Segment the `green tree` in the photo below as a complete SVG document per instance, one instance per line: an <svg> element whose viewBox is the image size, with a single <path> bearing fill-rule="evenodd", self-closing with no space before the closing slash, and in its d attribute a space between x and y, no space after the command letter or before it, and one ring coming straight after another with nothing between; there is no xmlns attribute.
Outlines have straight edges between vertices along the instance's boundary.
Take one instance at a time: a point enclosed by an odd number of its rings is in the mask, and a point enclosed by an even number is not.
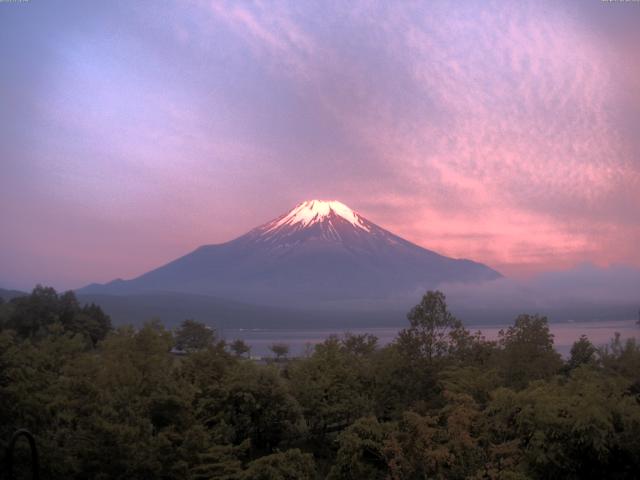
<svg viewBox="0 0 640 480"><path fill-rule="evenodd" d="M185 319L175 333L175 347L180 350L191 352L211 347L215 344L217 338L216 331L203 323L190 319Z"/></svg>
<svg viewBox="0 0 640 480"><path fill-rule="evenodd" d="M15 330L20 337L27 338L46 335L46 328L59 321L60 311L59 299L56 291L51 287L45 287L41 285L37 285L33 290L30 295L22 297L18 297L11 300L14 306L13 313L6 323L7 328Z"/></svg>
<svg viewBox="0 0 640 480"><path fill-rule="evenodd" d="M49 335L38 338L38 342L23 339L11 332L0 333L0 420L0 439L8 439L17 428L27 428L37 436L40 449L51 453L42 459L43 476L62 478L73 469L72 464L77 462L77 458L68 447L68 439L71 435L69 405L74 402L74 393L68 390L66 380L73 365L78 362L87 360L85 352L85 342L81 336L72 336L64 331L59 323L49 326Z"/></svg>
<svg viewBox="0 0 640 480"><path fill-rule="evenodd" d="M269 452L285 440L296 437L303 429L300 405L289 391L287 384L280 376L278 368L260 366L250 362L238 362L229 369L216 387L209 389L208 394L199 399L197 413L204 424L217 433L219 443L230 443L237 445L248 439L252 442L250 448Z"/></svg>
<svg viewBox="0 0 640 480"><path fill-rule="evenodd" d="M91 440L90 448L85 447L77 456L82 462L81 472L89 478L185 478L190 456L181 446L194 420L192 405L196 391L176 371L174 359L169 353L173 342L172 335L157 322L147 322L139 331L129 327L118 328L102 343L100 356L94 356L95 361L79 366L78 384L69 387L70 391L88 392L75 408L79 409L72 418L77 416L83 437ZM209 446L205 442L200 448L204 450ZM197 455L198 449L190 454Z"/></svg>
<svg viewBox="0 0 640 480"><path fill-rule="evenodd" d="M546 381L531 382L528 387L518 392L503 388L496 391L486 414L492 420L493 430L501 440L512 440L518 442L521 452L520 465L532 478L634 478L640 466L640 456L638 452L640 441L637 436L640 432L640 409L635 399L626 392L626 382L584 365L573 370L568 380L559 377Z"/></svg>
<svg viewBox="0 0 640 480"><path fill-rule="evenodd" d="M443 369L439 378L439 390L446 391L453 394L469 395L480 405L484 407L490 401L492 392L501 385L501 378L500 373L495 366L472 363L468 365L456 365Z"/></svg>
<svg viewBox="0 0 640 480"><path fill-rule="evenodd" d="M249 353L251 349L251 347L245 343L242 339L235 339L229 346L236 356L241 357Z"/></svg>
<svg viewBox="0 0 640 480"><path fill-rule="evenodd" d="M630 380L636 381L640 380L640 343L634 338L630 338L623 342L620 335L618 332L609 344L600 349L599 352L604 368L611 372L621 375Z"/></svg>
<svg viewBox="0 0 640 480"><path fill-rule="evenodd" d="M105 313L100 306L93 303L82 306L81 315L88 317L90 319L87 326L83 331L89 336L94 345L103 340L112 328L112 324L110 316Z"/></svg>
<svg viewBox="0 0 640 480"><path fill-rule="evenodd" d="M8 325L9 320L12 316L14 305L10 303L3 300L0 304L0 331L4 330L9 328Z"/></svg>
<svg viewBox="0 0 640 480"><path fill-rule="evenodd" d="M572 370L582 365L594 365L597 361L596 357L597 349L588 339L584 334L572 345L570 352L570 357L567 363L567 369Z"/></svg>
<svg viewBox="0 0 640 480"><path fill-rule="evenodd" d="M445 295L439 291L428 291L423 297L420 303L413 307L407 316L410 323L410 327L401 331L398 336L397 342L402 349L417 359L422 359L430 362L455 352L461 346L460 341L465 341L468 335L461 322L452 315L448 309Z"/></svg>
<svg viewBox="0 0 640 480"><path fill-rule="evenodd" d="M367 356L372 354L376 351L378 344L378 338L375 336L367 333L363 334L354 334L350 332L346 332L341 341L343 348L350 353L359 356Z"/></svg>
<svg viewBox="0 0 640 480"><path fill-rule="evenodd" d="M190 467L189 474L189 478L193 480L208 480L212 479L221 480L241 480L243 473L243 459L246 455L250 442L247 441L237 446L231 445L213 445L204 451L198 454L195 461ZM189 440L187 451L198 451L200 443L194 443L195 437ZM201 434L201 441L207 441L206 431Z"/></svg>
<svg viewBox="0 0 640 480"><path fill-rule="evenodd" d="M301 405L310 430L316 435L324 436L328 433L343 429L356 419L373 412L372 384L373 380L369 367L369 360L346 350L337 336L330 336L323 343L316 345L314 353L310 358L294 363L287 372L291 381L293 393Z"/></svg>
<svg viewBox="0 0 640 480"><path fill-rule="evenodd" d="M312 455L307 453L303 453L298 449L292 449L276 453L262 457L249 463L248 467L241 477L241 480L314 480L316 477L315 463Z"/></svg>
<svg viewBox="0 0 640 480"><path fill-rule="evenodd" d="M400 331L394 343L378 356L376 369L378 390L376 397L379 401L378 414L384 418L396 418L406 408L420 404L427 406L441 400L438 384L438 377L447 364L463 361L465 357L462 353L470 350L474 340L460 322L448 310L444 293L437 291L428 291L422 298L420 303L413 307L407 316L410 323L410 327Z"/></svg>
<svg viewBox="0 0 640 480"><path fill-rule="evenodd" d="M446 403L443 407L424 415L411 411L405 411L391 437L386 443L385 451L390 473L387 478L397 479L414 478L461 479L473 478L485 465L488 459L485 448L487 427L480 407L469 395L445 392ZM479 478L487 478L480 474Z"/></svg>
<svg viewBox="0 0 640 480"><path fill-rule="evenodd" d="M276 360L279 361L286 358L289 353L289 347L287 344L281 343L275 343L271 345L270 344L269 348L276 356Z"/></svg>
<svg viewBox="0 0 640 480"><path fill-rule="evenodd" d="M70 291L58 295L54 288L37 285L30 295L15 298L11 301L12 307L6 315L6 319L2 322L6 328L14 329L22 338L42 338L48 334L53 325L61 324L64 331L84 336L89 344L94 348L99 341L104 339L111 328L111 318L104 313L100 307L94 304L81 306L74 293Z"/></svg>
<svg viewBox="0 0 640 480"><path fill-rule="evenodd" d="M530 381L548 378L558 372L562 366L561 355L554 349L553 336L550 332L547 318L542 316L524 314L517 317L513 326L499 332L499 344L502 350L500 365L505 378L506 385L521 388L525 387Z"/></svg>
<svg viewBox="0 0 640 480"><path fill-rule="evenodd" d="M387 452L388 444L395 425L390 423L379 423L375 417L365 417L357 420L338 436L338 450L335 461L326 480L351 480L360 479L381 480L389 478L390 471L388 463Z"/></svg>

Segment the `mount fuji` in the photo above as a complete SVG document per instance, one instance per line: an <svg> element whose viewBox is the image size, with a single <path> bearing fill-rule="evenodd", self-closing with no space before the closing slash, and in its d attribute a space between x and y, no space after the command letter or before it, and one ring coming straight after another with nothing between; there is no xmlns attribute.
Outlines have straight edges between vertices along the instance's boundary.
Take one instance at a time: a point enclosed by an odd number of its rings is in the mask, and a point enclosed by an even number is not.
<svg viewBox="0 0 640 480"><path fill-rule="evenodd" d="M310 200L301 203L290 211L231 241L221 244L201 246L189 254L131 280L117 280L104 284L92 284L77 291L82 295L145 295L163 293L209 296L230 301L259 305L303 307L357 300L379 300L413 292L420 292L444 282L482 282L502 277L498 272L482 264L468 260L449 258L411 243L376 225L342 203L335 201Z"/></svg>

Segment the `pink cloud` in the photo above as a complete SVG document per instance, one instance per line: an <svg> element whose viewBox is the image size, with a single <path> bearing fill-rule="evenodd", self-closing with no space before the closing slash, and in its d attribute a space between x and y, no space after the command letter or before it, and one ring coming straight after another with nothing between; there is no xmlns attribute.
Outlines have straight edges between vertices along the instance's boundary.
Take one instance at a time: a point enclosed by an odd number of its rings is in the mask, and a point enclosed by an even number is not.
<svg viewBox="0 0 640 480"><path fill-rule="evenodd" d="M383 224L421 244L450 255L472 257L513 272L564 266L587 260L603 263L625 260L640 264L640 255L629 248L638 238L637 220L621 230L619 218L611 219L612 211L624 217L625 204L640 204L640 180L637 163L631 162L626 139L611 126L618 124L615 92L622 90L608 52L596 38L576 21L573 14L557 9L549 16L546 4L529 3L450 6L436 3L415 8L399 3L381 9L353 7L342 14L355 23L365 23L385 39L378 47L392 57L401 58L413 80L413 93L430 99L441 121L435 122L430 114L403 116L393 106L395 99L376 96L367 77L369 65L356 62L344 52L324 44L322 57L312 55L322 42L296 24L292 9L280 8L277 13L253 15L246 11L215 9L218 15L235 20L235 27L269 46L269 54L284 62L296 58L297 83L312 92L320 109L375 154L375 158L406 185L406 192L379 189L374 200L344 186L356 203L362 202Z"/></svg>
<svg viewBox="0 0 640 480"><path fill-rule="evenodd" d="M46 86L31 87L36 120L26 117L28 141L1 142L3 148L20 153L11 165L29 181L14 190L6 204L21 205L23 191L29 191L63 220L52 222L38 221L38 209L15 210L43 227L29 244L33 251L45 249L44 232L63 244L53 254L76 261L76 283L139 273L201 244L227 241L310 197L339 198L375 222L419 244L451 256L473 258L513 275L585 262L639 264L640 146L636 131L640 115L640 81L634 24L613 32L600 20L615 11L575 12L556 2L369 2L332 2L315 5L299 2L215 2L195 0L186 7L178 1L159 13L135 4L117 39L111 31L71 29L68 38L53 44ZM107 249L109 234L118 251L89 262L83 258L92 241ZM17 249L33 227L14 221L19 226L2 247ZM119 238L132 235L131 249L143 249L146 255L131 256ZM84 222L90 226L63 242L65 231ZM50 263L52 272L65 262Z"/></svg>

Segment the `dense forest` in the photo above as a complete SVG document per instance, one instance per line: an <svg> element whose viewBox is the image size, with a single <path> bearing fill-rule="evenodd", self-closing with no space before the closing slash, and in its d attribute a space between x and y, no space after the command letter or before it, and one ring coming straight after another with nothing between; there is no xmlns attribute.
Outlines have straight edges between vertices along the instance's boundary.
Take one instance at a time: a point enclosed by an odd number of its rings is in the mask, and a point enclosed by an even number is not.
<svg viewBox="0 0 640 480"><path fill-rule="evenodd" d="M36 435L43 479L333 479L632 479L640 473L640 344L615 337L607 347L597 348L584 337L576 340L566 361L555 350L546 317L522 315L493 342L468 331L448 310L443 293L429 291L408 314L408 325L389 346L380 347L371 335L332 336L300 358L287 358L286 345L275 345L272 359L257 361L249 357L249 348L241 341L226 343L202 323L188 319L175 331L166 330L159 321L149 321L142 328L112 327L109 317L96 305L80 305L72 292L58 294L54 289L39 286L29 295L0 304L0 447L3 452L14 430L25 427ZM16 465L28 479L27 450L21 442Z"/></svg>

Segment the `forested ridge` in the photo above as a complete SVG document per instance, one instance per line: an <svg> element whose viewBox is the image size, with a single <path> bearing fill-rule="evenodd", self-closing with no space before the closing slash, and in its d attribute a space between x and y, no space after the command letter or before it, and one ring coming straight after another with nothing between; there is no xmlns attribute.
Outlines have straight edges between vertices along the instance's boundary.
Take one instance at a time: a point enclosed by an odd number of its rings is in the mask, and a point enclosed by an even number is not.
<svg viewBox="0 0 640 480"><path fill-rule="evenodd" d="M584 337L576 340L566 361L555 350L546 317L522 314L492 342L468 330L448 311L443 293L429 291L408 314L408 325L389 346L380 347L373 335L332 336L300 358L287 358L286 346L273 346L277 357L260 363L249 358L249 349L241 340L227 344L203 324L188 319L174 332L153 319L140 328L112 327L109 317L96 305L81 306L72 292L61 294L40 285L29 295L0 304L0 455L15 429L28 428L37 438L43 479L267 479L633 479L640 473L640 345L633 339L623 342L616 336L607 347L597 348ZM26 449L18 450L17 467L27 479Z"/></svg>

